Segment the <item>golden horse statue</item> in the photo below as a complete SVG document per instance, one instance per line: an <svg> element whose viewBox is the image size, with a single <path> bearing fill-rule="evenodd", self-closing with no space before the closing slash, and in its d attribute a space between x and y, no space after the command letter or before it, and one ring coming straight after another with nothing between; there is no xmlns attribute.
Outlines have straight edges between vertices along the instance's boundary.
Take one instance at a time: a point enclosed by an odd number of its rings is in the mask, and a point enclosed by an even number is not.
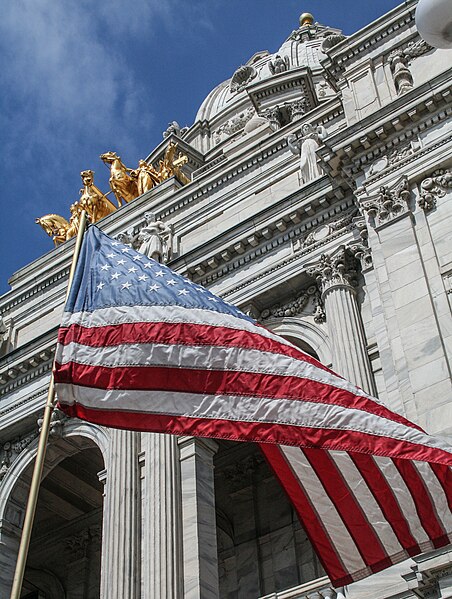
<svg viewBox="0 0 452 599"><path fill-rule="evenodd" d="M138 196L137 182L128 174L132 171L124 165L120 158L115 152L109 151L100 156L101 160L110 168L110 176L109 180L110 186L118 202L118 207L120 207L122 202L127 203L134 199Z"/></svg>
<svg viewBox="0 0 452 599"><path fill-rule="evenodd" d="M35 219L35 222L40 225L49 236L53 239L55 246L57 246L67 240L67 232L70 227L70 223L62 216L55 214L48 214Z"/></svg>
<svg viewBox="0 0 452 599"><path fill-rule="evenodd" d="M80 173L84 187L80 191L81 196L79 202L79 203L86 211L91 223L94 223L116 210L116 208L112 202L94 185L94 172L91 170L85 170Z"/></svg>

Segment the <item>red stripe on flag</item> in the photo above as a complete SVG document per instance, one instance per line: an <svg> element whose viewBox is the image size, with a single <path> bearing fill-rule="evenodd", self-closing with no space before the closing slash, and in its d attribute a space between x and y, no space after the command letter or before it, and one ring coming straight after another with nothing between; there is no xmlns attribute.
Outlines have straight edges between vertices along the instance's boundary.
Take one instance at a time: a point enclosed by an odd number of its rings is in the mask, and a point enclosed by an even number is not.
<svg viewBox="0 0 452 599"><path fill-rule="evenodd" d="M279 480L296 510L304 529L322 564L335 586L341 586L352 583L353 579L351 575L347 573L334 547L309 499L285 457L278 446L272 445L260 445L261 449L268 461L275 475Z"/></svg>
<svg viewBox="0 0 452 599"><path fill-rule="evenodd" d="M219 438L240 441L247 441L303 447L322 447L329 450L348 451L358 451L386 457L405 455L407 459L445 463L452 463L450 454L444 451L410 443L354 431L304 427L274 423L254 422L235 420L224 420L216 418L201 418L171 414L162 415L140 411L124 411L116 410L111 405L103 409L87 408L79 403L72 406L61 403L59 408L71 416L77 416L76 412L92 414L93 422L104 425L140 431L163 432L182 435Z"/></svg>
<svg viewBox="0 0 452 599"><path fill-rule="evenodd" d="M450 467L444 466L442 464L438 464L430 463L431 468L438 479L446 496L449 508L452 513L452 471Z"/></svg>
<svg viewBox="0 0 452 599"><path fill-rule="evenodd" d="M407 552L408 556L414 556L421 552L416 540L412 535L408 524L390 486L380 470L370 455L354 453L350 452L350 457L359 471L381 509L384 516L391 526L400 544Z"/></svg>
<svg viewBox="0 0 452 599"><path fill-rule="evenodd" d="M299 377L229 370L185 369L176 365L167 367L157 366L118 366L114 367L94 366L71 362L64 364L56 364L55 381L103 389L132 390L159 390L179 392L187 391L200 394L232 395L306 401L350 408L373 414L416 429L421 430L410 422L380 405L348 391L325 383Z"/></svg>
<svg viewBox="0 0 452 599"><path fill-rule="evenodd" d="M255 349L272 353L277 353L307 362L324 371L333 372L311 356L296 348L266 337L261 334L227 327L189 323L140 322L94 327L84 327L75 323L67 327L60 327L57 340L63 345L75 342L94 347L103 347L127 344L152 343L175 344L195 346L205 346L211 345L249 349Z"/></svg>
<svg viewBox="0 0 452 599"><path fill-rule="evenodd" d="M306 448L302 450L322 484L327 494L334 505L356 545L366 565L370 567L374 573L393 564L389 558L373 528L369 523L354 495L339 472L336 464L328 453L320 449Z"/></svg>
<svg viewBox="0 0 452 599"><path fill-rule="evenodd" d="M449 543L448 537L437 515L436 508L430 496L418 471L410 461L397 458L394 458L393 461L409 490L416 507L417 512L422 525L425 531L431 540L435 548L441 547Z"/></svg>

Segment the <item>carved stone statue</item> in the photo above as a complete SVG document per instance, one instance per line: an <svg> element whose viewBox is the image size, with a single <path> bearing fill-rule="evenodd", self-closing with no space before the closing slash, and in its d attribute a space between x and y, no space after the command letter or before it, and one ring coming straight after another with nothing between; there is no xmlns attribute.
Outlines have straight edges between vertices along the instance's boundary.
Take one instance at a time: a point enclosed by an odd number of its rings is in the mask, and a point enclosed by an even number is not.
<svg viewBox="0 0 452 599"><path fill-rule="evenodd" d="M145 213L146 224L141 230L138 235L137 240L140 245L138 251L159 262L165 262L169 257L169 242L172 232L171 228L162 221L156 219L154 214L150 213Z"/></svg>
<svg viewBox="0 0 452 599"><path fill-rule="evenodd" d="M179 137L183 135L188 131L189 127L183 127L182 129L177 121L171 121L173 122L169 123L168 128L162 133L164 140L168 137L173 134Z"/></svg>
<svg viewBox="0 0 452 599"><path fill-rule="evenodd" d="M62 216L55 214L49 214L35 219L35 222L40 225L49 236L53 239L55 246L57 246L62 243L68 238L67 233L70 227L70 223Z"/></svg>
<svg viewBox="0 0 452 599"><path fill-rule="evenodd" d="M289 57L286 55L283 59L280 55L276 55L275 59L269 62L269 69L272 75L279 74L289 70L290 64Z"/></svg>
<svg viewBox="0 0 452 599"><path fill-rule="evenodd" d="M114 205L94 184L94 172L91 170L85 170L80 173L84 187L80 191L81 196L79 202L80 206L85 209L89 218L93 224L105 216L115 211L117 209Z"/></svg>
<svg viewBox="0 0 452 599"><path fill-rule="evenodd" d="M137 183L138 197L151 189L160 182L159 177L158 171L150 164L149 164L144 160L140 160L137 169L131 171L131 177L135 178Z"/></svg>
<svg viewBox="0 0 452 599"><path fill-rule="evenodd" d="M320 144L327 136L327 132L323 126L316 127L311 124L307 123L302 126L302 137L298 141L294 133L287 138L288 145L293 154L300 155L300 168L303 185L321 176L323 172L318 165L317 160L316 151Z"/></svg>
<svg viewBox="0 0 452 599"><path fill-rule="evenodd" d="M120 207L122 202L127 203L134 199L138 196L137 183L129 174L132 171L124 165L120 158L115 152L109 151L100 156L101 160L110 168L110 178L109 180L110 186L118 202L118 207Z"/></svg>

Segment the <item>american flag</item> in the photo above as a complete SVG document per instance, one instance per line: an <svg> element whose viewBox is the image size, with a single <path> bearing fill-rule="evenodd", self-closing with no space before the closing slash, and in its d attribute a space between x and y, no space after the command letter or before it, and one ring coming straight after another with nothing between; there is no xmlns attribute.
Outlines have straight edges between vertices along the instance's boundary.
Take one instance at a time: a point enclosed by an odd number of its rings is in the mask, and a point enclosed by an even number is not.
<svg viewBox="0 0 452 599"><path fill-rule="evenodd" d="M54 375L60 408L68 414L102 425L135 430L258 442L296 510L333 584L340 587L421 552L443 546L452 541L451 484L452 447L445 441L435 438L337 375L310 356L204 288L102 233L93 225L87 231L59 333Z"/></svg>

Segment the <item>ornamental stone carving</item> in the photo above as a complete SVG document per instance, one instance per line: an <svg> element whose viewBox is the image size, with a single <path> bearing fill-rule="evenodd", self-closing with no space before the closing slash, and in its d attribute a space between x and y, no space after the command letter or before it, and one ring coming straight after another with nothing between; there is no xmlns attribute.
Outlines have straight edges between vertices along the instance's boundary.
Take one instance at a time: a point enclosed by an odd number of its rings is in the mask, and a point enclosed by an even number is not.
<svg viewBox="0 0 452 599"><path fill-rule="evenodd" d="M323 52L327 54L332 48L341 42L346 39L346 36L341 33L332 32L326 35L321 47Z"/></svg>
<svg viewBox="0 0 452 599"><path fill-rule="evenodd" d="M422 181L420 186L421 190L420 197L417 204L426 212L432 210L436 205L437 199L445 196L447 189L452 189L452 173L450 169L444 170L441 169L434 172L431 176L426 178Z"/></svg>
<svg viewBox="0 0 452 599"><path fill-rule="evenodd" d="M289 56L280 57L282 56L276 54L275 59L269 62L269 69L272 75L279 74L289 70L290 66Z"/></svg>
<svg viewBox="0 0 452 599"><path fill-rule="evenodd" d="M318 262L307 269L307 274L315 278L323 296L326 291L335 286L356 287L357 283L357 279L356 260L352 252L344 246L340 246L337 252L331 255L326 254L322 254Z"/></svg>
<svg viewBox="0 0 452 599"><path fill-rule="evenodd" d="M414 84L412 75L409 66L411 60L431 50L433 48L423 40L421 40L414 42L410 42L405 49L398 49L390 53L388 57L388 60L396 89L398 95L401 95L412 89Z"/></svg>
<svg viewBox="0 0 452 599"><path fill-rule="evenodd" d="M303 238L298 240L294 244L294 250L296 251L305 250L314 246L316 247L323 244L339 233L350 229L357 211L354 207L349 213L331 221L323 224L313 230Z"/></svg>
<svg viewBox="0 0 452 599"><path fill-rule="evenodd" d="M324 322L325 318L321 297L316 285L312 285L304 290L293 300L284 304L277 304L262 311L259 317L260 322L271 318L278 318L291 317L303 314L313 314L315 322Z"/></svg>
<svg viewBox="0 0 452 599"><path fill-rule="evenodd" d="M299 120L303 117L307 110L307 100L305 95L297 100L289 103L286 105L289 118L291 122Z"/></svg>
<svg viewBox="0 0 452 599"><path fill-rule="evenodd" d="M386 186L381 186L375 196L361 202L362 207L376 227L386 224L395 218L409 212L409 202L411 194L407 177L403 176L392 190Z"/></svg>
<svg viewBox="0 0 452 599"><path fill-rule="evenodd" d="M215 144L219 143L228 137L244 129L247 122L250 121L255 114L255 111L253 107L249 107L244 110L227 121L215 131L213 135Z"/></svg>
<svg viewBox="0 0 452 599"><path fill-rule="evenodd" d="M5 442L0 450L0 481L4 478L13 462L28 446L38 435L37 430L22 437L14 439L15 440Z"/></svg>
<svg viewBox="0 0 452 599"><path fill-rule="evenodd" d="M72 555L73 559L78 560L87 557L89 545L90 545L90 537L89 530L85 529L79 533L70 537L66 539L66 546L68 550Z"/></svg>
<svg viewBox="0 0 452 599"><path fill-rule="evenodd" d="M56 408L52 412L49 430L49 439L57 439L62 436L63 428L68 418L63 412ZM38 418L37 422L39 433L41 432L43 422L43 418Z"/></svg>
<svg viewBox="0 0 452 599"><path fill-rule="evenodd" d="M280 129L283 123L283 115L280 106L275 106L262 111L261 114L269 123L271 127L274 131Z"/></svg>
<svg viewBox="0 0 452 599"><path fill-rule="evenodd" d="M257 76L257 70L250 65L246 65L238 68L235 72L231 80L230 85L230 89L231 93L239 92L244 90L247 85Z"/></svg>

